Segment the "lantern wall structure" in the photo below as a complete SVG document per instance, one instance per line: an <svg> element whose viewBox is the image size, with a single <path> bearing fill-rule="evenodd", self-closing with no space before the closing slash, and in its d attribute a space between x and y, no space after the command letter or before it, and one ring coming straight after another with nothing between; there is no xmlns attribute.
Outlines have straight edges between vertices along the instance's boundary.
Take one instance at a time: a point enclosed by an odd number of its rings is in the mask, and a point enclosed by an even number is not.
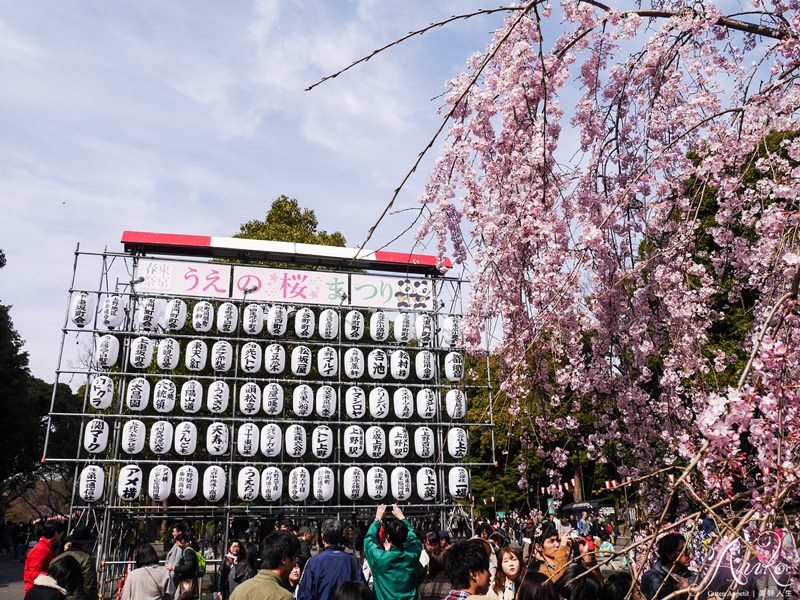
<svg viewBox="0 0 800 600"><path fill-rule="evenodd" d="M464 385L464 350L459 333L462 281L438 275L433 257L372 253L349 249L255 241L124 232L125 252L75 253L75 277L69 293L57 382L80 386L84 397L82 413L69 412L54 403L50 416L54 436L60 419L81 418L81 437L72 456L51 456L45 447L45 460L75 462L74 511L95 511L110 530L118 519L218 518L227 521L240 515L286 515L300 520L353 514L381 503L400 502L408 514L445 514L469 496L468 431L492 424L468 422L470 395L492 391ZM80 349L78 358L68 356L72 347Z"/></svg>

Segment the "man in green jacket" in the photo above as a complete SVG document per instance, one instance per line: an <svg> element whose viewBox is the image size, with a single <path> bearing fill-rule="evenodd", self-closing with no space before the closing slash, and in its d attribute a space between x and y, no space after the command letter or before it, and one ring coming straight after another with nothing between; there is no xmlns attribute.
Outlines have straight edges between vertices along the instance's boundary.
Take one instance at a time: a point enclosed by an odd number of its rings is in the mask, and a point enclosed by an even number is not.
<svg viewBox="0 0 800 600"><path fill-rule="evenodd" d="M377 600L415 600L418 582L416 576L422 547L422 543L396 503L391 510L396 519L382 523L387 505L378 505L375 520L370 526L364 540L364 552L373 577L374 592ZM383 539L379 534L383 528Z"/></svg>

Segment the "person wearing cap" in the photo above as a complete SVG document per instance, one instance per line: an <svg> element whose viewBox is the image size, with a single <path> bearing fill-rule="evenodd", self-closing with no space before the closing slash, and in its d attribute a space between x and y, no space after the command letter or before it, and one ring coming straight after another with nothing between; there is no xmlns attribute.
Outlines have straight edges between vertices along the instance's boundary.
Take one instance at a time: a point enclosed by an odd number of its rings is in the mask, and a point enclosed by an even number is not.
<svg viewBox="0 0 800 600"><path fill-rule="evenodd" d="M70 544L70 549L56 557L53 562L59 561L68 556L72 556L80 565L82 576L82 583L66 595L66 600L96 600L98 596L97 572L95 567L95 563L92 553L96 539L92 534L90 528L84 525L78 525L64 540Z"/></svg>

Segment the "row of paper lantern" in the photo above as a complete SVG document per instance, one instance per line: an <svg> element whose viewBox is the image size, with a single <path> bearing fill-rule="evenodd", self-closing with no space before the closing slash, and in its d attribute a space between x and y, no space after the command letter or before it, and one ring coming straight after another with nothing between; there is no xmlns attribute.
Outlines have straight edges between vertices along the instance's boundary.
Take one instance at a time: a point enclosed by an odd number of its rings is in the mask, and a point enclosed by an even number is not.
<svg viewBox="0 0 800 600"><path fill-rule="evenodd" d="M293 502L306 502L310 497L319 502L328 502L333 498L335 491L335 475L330 467L318 467L312 475L304 466L290 470L284 490L283 472L277 467L267 467L261 473L254 466L246 466L239 470L237 478L237 497L244 502L256 501L260 497L269 502L278 502L285 493ZM146 494L155 502L165 502L173 492L180 501L192 501L202 488L203 497L210 502L217 502L223 499L227 491L227 473L221 466L213 465L205 468L201 482L199 470L190 464L179 467L174 475L168 465L154 465L149 472ZM366 471L353 465L344 471L341 483L342 494L350 501L359 501L366 495L373 500L382 500L390 496L399 502L409 500L412 495L412 474L406 467L394 467L389 474L383 467L373 466ZM122 501L133 502L139 499L145 474L140 466L129 463L120 469L117 484L117 495ZM103 498L105 474L101 466L89 465L82 469L79 479L79 495L85 502L96 502ZM421 501L432 501L437 498L438 488L437 476L434 468L422 467L416 473L416 492ZM462 497L469 491L469 474L464 467L452 467L448 474L448 490L451 496Z"/></svg>
<svg viewBox="0 0 800 600"><path fill-rule="evenodd" d="M389 417L391 407L398 418L407 419L417 415L426 419L435 418L439 405L439 393L431 388L421 388L414 394L408 387L397 387L392 394L382 386L372 387L367 394L360 386L349 386L344 395L344 409L349 419L360 419L368 415L376 420ZM125 403L128 410L141 412L147 409L151 401L156 412L170 414L178 402L182 411L192 414L199 412L203 404L203 385L197 380L184 380L178 395L177 383L169 379L159 379L151 391L151 382L147 378L137 377L128 381ZM271 416L282 416L284 411L284 387L276 382L267 383L263 388L253 381L239 385L238 403L239 415L252 416L262 411ZM315 413L321 417L333 417L337 411L337 390L331 385L322 385L315 390L305 383L294 387L292 394L292 412L299 417L308 417ZM90 384L88 401L96 410L106 410L113 402L114 383L111 377L99 374ZM209 383L205 404L210 413L219 414L227 412L230 404L230 388L227 382L219 380ZM449 389L445 395L445 409L449 419L463 419L467 413L467 401L465 393L459 389Z"/></svg>
<svg viewBox="0 0 800 600"><path fill-rule="evenodd" d="M260 453L268 458L280 457L282 452L294 459L305 457L308 449L308 432L311 431L310 449L314 457L321 460L331 458L336 442L335 430L325 424L312 428L297 424L288 425L284 431L278 424L270 423L259 427L257 423L247 422L239 425L236 430L236 449L239 456L252 457ZM420 459L431 459L435 451L435 433L429 426L416 427L412 435L405 426L392 426L388 431L376 425L365 428L359 425L350 425L341 429L340 443L344 454L350 458L361 458L364 454L371 459L381 459L388 453L393 459L403 459L408 457L412 448ZM174 424L169 421L155 421L148 429L144 422L133 418L125 422L122 429L121 451L133 456L142 452L147 437L149 450L158 456L172 451L181 456L195 455L198 442L198 428L193 422L185 421ZM101 418L88 421L84 430L83 447L89 454L100 454L107 450L110 437L110 425ZM230 431L228 424L213 421L206 427L206 452L213 457L229 453ZM468 434L462 427L450 427L446 435L447 452L453 459L464 459L468 449Z"/></svg>
<svg viewBox="0 0 800 600"><path fill-rule="evenodd" d="M372 380L383 380L389 375L396 380L407 380L412 374L411 353L399 349L388 352L382 349L373 349L365 356L361 348L353 347L343 352L342 373L347 379L361 379L366 373ZM131 340L129 359L130 366L136 369L146 369L150 367L155 355L157 368L168 371L175 369L180 361L181 348L178 340L168 337L157 341L143 335ZM264 348L256 342L248 342L241 345L238 366L244 375L259 374L263 370L269 375L282 375L286 369L287 357L286 347L273 342ZM210 363L214 371L222 373L230 371L234 365L234 346L226 340L215 341L209 354L208 343L199 339L188 341L184 353L184 365L191 372L201 372ZM99 368L109 368L115 365L119 358L120 344L116 336L107 333L98 339L94 357ZM317 371L322 377L336 377L339 373L339 351L331 346L324 346L317 349L316 363ZM300 377L310 375L313 362L313 352L308 346L298 345L291 350L290 367L292 375ZM434 353L429 350L420 350L413 355L414 374L419 380L428 381L434 378L437 369ZM460 381L464 374L464 358L461 352L446 353L444 360L445 378L450 381Z"/></svg>
<svg viewBox="0 0 800 600"><path fill-rule="evenodd" d="M400 313L394 319L390 328L388 315L381 310L370 314L369 328L372 341L381 342L387 341L391 329L397 342L406 343L416 339L422 346L434 346L437 321L431 314ZM179 331L186 325L188 305L181 299L175 297L164 304L162 300L151 296L140 300L133 328L140 331L156 331L161 327L167 331ZM243 333L250 335L260 335L266 326L266 332L273 336L284 336L288 330L289 309L282 305L273 305L264 310L263 305L252 303L244 307L241 326ZM207 301L198 301L192 310L192 328L198 332L209 332L215 324L217 332L227 334L237 332L239 325L239 308L233 302L224 302L218 307L215 320L213 305ZM318 319L314 311L306 306L295 311L294 325L295 335L302 339L310 338L317 334L323 339L338 339L340 329L339 314L335 309L322 309ZM70 306L70 321L78 327L85 327L94 313L94 296L88 292L78 292L73 296ZM104 300L100 320L107 329L117 329L123 324L125 314L123 296L111 295ZM359 340L365 335L366 321L363 313L352 309L344 316L343 333L348 340ZM442 347L460 345L459 317L455 315L444 315L440 330Z"/></svg>

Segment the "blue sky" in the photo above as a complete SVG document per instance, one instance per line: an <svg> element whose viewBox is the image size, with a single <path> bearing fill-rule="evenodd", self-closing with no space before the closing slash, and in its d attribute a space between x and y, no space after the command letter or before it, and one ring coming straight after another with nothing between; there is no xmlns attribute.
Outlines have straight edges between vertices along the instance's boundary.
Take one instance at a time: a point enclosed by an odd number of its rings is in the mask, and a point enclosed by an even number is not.
<svg viewBox="0 0 800 600"><path fill-rule="evenodd" d="M322 229L342 231L351 247L360 245L414 160L438 126L444 82L462 71L469 54L484 49L500 18L477 17L408 41L309 93L303 88L403 34L450 15L493 5L470 0L271 0L259 1L61 0L0 0L0 210L0 243L9 263L0 273L0 302L13 305L12 318L29 351L32 374L53 381L76 244L84 251L122 251L119 238L124 229L232 236L243 222L264 216L272 200L284 193L316 212ZM377 248L407 227L412 214L406 210L389 218L367 247ZM397 210L414 206L428 172L422 168L399 199ZM408 236L390 249L410 249Z"/></svg>

